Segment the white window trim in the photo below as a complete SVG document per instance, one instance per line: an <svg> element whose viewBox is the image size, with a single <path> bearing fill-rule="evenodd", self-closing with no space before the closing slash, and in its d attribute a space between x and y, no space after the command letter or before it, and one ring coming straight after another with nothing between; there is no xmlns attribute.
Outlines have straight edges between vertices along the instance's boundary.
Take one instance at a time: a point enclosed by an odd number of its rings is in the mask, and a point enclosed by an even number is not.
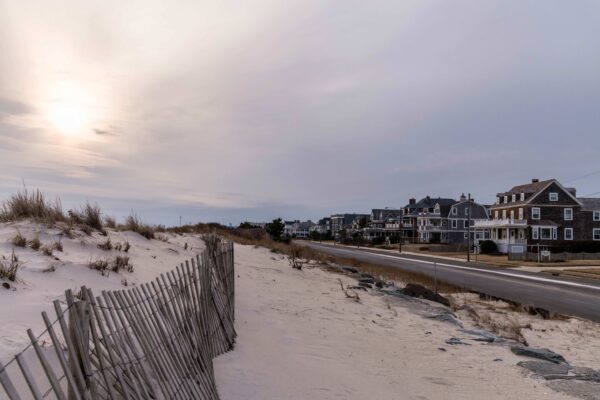
<svg viewBox="0 0 600 400"><path fill-rule="evenodd" d="M556 192L550 192L549 195L549 201L556 202L558 201L558 193Z"/></svg>
<svg viewBox="0 0 600 400"><path fill-rule="evenodd" d="M452 227L453 229L457 229L457 221L456 219L452 219Z"/></svg>
<svg viewBox="0 0 600 400"><path fill-rule="evenodd" d="M504 197L504 202L505 204L508 203L508 197L506 194Z"/></svg>
<svg viewBox="0 0 600 400"><path fill-rule="evenodd" d="M520 201L524 201L525 199L525 194L523 191L520 195Z"/></svg>
<svg viewBox="0 0 600 400"><path fill-rule="evenodd" d="M499 216L499 211L497 210L495 210L495 219L497 220Z"/></svg>
<svg viewBox="0 0 600 400"><path fill-rule="evenodd" d="M466 229L468 228L468 220L463 220L463 228Z"/></svg>
<svg viewBox="0 0 600 400"><path fill-rule="evenodd" d="M533 227L532 230L532 239L535 240L539 240L539 228L537 227Z"/></svg>
<svg viewBox="0 0 600 400"><path fill-rule="evenodd" d="M565 208L564 211L564 220L567 221L573 221L573 209L571 208ZM567 211L570 211L570 216L568 219L567 216Z"/></svg>
<svg viewBox="0 0 600 400"><path fill-rule="evenodd" d="M516 202L516 194L512 194L511 200L512 202Z"/></svg>
<svg viewBox="0 0 600 400"><path fill-rule="evenodd" d="M458 211L456 207L453 207L452 210L452 215L457 215L457 211Z"/></svg>
<svg viewBox="0 0 600 400"><path fill-rule="evenodd" d="M600 211L593 211L593 221L600 221Z"/></svg>
<svg viewBox="0 0 600 400"><path fill-rule="evenodd" d="M593 240L600 240L600 232L600 228L594 228L593 231ZM596 238L597 231L598 232L598 238Z"/></svg>
<svg viewBox="0 0 600 400"><path fill-rule="evenodd" d="M540 220L541 218L541 209L538 207L532 207L531 212L531 219L534 220ZM537 219L535 215L536 214L535 210L537 210Z"/></svg>
<svg viewBox="0 0 600 400"><path fill-rule="evenodd" d="M524 212L523 208L519 208L518 217L519 215L519 220L523 220L524 214Z"/></svg>
<svg viewBox="0 0 600 400"><path fill-rule="evenodd" d="M506 215L506 210L502 210L502 219L506 219L507 218Z"/></svg>
<svg viewBox="0 0 600 400"><path fill-rule="evenodd" d="M564 231L564 240L573 240L573 228L565 228ZM571 235L567 235L568 231L570 234Z"/></svg>

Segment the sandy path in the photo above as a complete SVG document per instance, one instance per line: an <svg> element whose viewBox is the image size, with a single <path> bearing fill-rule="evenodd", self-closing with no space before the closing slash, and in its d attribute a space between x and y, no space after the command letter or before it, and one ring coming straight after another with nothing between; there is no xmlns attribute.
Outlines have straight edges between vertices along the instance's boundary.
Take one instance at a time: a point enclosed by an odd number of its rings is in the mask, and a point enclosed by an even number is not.
<svg viewBox="0 0 600 400"><path fill-rule="evenodd" d="M384 297L361 294L361 304L344 297L337 280L339 276L316 269L294 270L283 260L264 249L236 245L237 280L236 285L238 342L235 350L215 360L217 381L222 399L505 399L517 398L538 399L565 399L570 397L554 392L539 380L525 377L515 363L522 359L515 356L505 347L474 342L469 346L449 346L445 342L449 337L465 337L451 324L424 319L403 307L388 306Z"/></svg>

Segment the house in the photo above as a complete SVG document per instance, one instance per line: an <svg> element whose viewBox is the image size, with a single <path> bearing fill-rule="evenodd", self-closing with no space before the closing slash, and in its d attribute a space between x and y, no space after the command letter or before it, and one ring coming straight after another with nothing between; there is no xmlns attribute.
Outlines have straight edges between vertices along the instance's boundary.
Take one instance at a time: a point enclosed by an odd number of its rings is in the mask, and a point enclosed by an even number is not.
<svg viewBox="0 0 600 400"><path fill-rule="evenodd" d="M403 207L400 219L398 228L400 229L400 234L404 241L408 241L414 243L418 241L417 226L417 218L419 209L419 205L422 205L425 199L420 200L418 206L415 198L410 198L408 204Z"/></svg>
<svg viewBox="0 0 600 400"><path fill-rule="evenodd" d="M283 234L286 238L287 237L291 238L293 233L294 228L294 224L301 222L299 220L295 220L293 221L284 221L284 230Z"/></svg>
<svg viewBox="0 0 600 400"><path fill-rule="evenodd" d="M297 238L301 238L306 239L310 237L311 228L315 226L317 224L315 224L310 220L302 222L297 221L293 226L292 231L292 237Z"/></svg>
<svg viewBox="0 0 600 400"><path fill-rule="evenodd" d="M401 209L382 208L384 209L372 209L366 227L361 228L362 237L367 240L372 240L377 237L398 237L400 232L399 225L400 216L403 214Z"/></svg>
<svg viewBox="0 0 600 400"><path fill-rule="evenodd" d="M311 227L310 230L318 233L322 239L331 237L331 218L327 217L326 217L319 220L318 223Z"/></svg>
<svg viewBox="0 0 600 400"><path fill-rule="evenodd" d="M360 221L360 219L370 217L366 214L346 213L342 214L337 214L331 215L331 233L335 238L339 238L341 230L350 231L355 221Z"/></svg>
<svg viewBox="0 0 600 400"><path fill-rule="evenodd" d="M509 253L522 253L533 249L530 247L539 245L551 249L552 246L563 245L577 241L587 241L600 240L600 201L596 199L577 199L575 188L567 188L555 179L543 180L534 179L529 183L515 186L508 191L498 193L495 204L490 207L491 219L487 221L477 221L473 227L480 229L487 228L490 233L490 237L496 244L500 252Z"/></svg>
<svg viewBox="0 0 600 400"><path fill-rule="evenodd" d="M468 243L469 219L472 227L476 221L487 221L489 216L487 208L483 205L477 203L472 199L469 201L463 193L458 201L450 198L440 198L434 199L427 197L417 213L417 228L419 241L423 243L436 243L449 244ZM478 236L482 238L485 237L485 229L476 230L472 228L471 240Z"/></svg>
<svg viewBox="0 0 600 400"><path fill-rule="evenodd" d="M487 221L489 218L489 207L476 203L474 199L468 200L463 193L459 201L451 206L448 216L446 239L446 243L463 243L468 242L469 222L471 225L471 243L480 240L489 239L489 230L485 229L475 229L474 226L477 221Z"/></svg>

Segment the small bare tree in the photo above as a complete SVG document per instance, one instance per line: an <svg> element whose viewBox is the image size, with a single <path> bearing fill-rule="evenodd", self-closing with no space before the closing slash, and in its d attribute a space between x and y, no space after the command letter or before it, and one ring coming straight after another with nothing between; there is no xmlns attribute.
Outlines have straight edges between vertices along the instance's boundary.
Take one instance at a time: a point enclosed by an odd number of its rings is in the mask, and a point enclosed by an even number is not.
<svg viewBox="0 0 600 400"><path fill-rule="evenodd" d="M288 260L291 266L295 269L302 270L304 263L301 258L302 254L302 250L298 247L292 247L290 254L288 257Z"/></svg>

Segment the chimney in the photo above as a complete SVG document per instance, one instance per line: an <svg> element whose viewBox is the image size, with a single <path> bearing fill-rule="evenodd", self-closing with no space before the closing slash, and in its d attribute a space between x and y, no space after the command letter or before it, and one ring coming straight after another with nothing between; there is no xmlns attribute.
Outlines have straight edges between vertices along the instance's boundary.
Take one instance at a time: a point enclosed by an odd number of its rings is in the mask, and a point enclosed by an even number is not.
<svg viewBox="0 0 600 400"><path fill-rule="evenodd" d="M466 201L467 199L464 193L462 193L460 197L460 201Z"/></svg>
<svg viewBox="0 0 600 400"><path fill-rule="evenodd" d="M416 199L414 198L410 198L409 200L409 204L412 205L416 204Z"/></svg>
<svg viewBox="0 0 600 400"><path fill-rule="evenodd" d="M539 181L539 179L535 178L533 178L531 182L534 183L538 183Z"/></svg>

